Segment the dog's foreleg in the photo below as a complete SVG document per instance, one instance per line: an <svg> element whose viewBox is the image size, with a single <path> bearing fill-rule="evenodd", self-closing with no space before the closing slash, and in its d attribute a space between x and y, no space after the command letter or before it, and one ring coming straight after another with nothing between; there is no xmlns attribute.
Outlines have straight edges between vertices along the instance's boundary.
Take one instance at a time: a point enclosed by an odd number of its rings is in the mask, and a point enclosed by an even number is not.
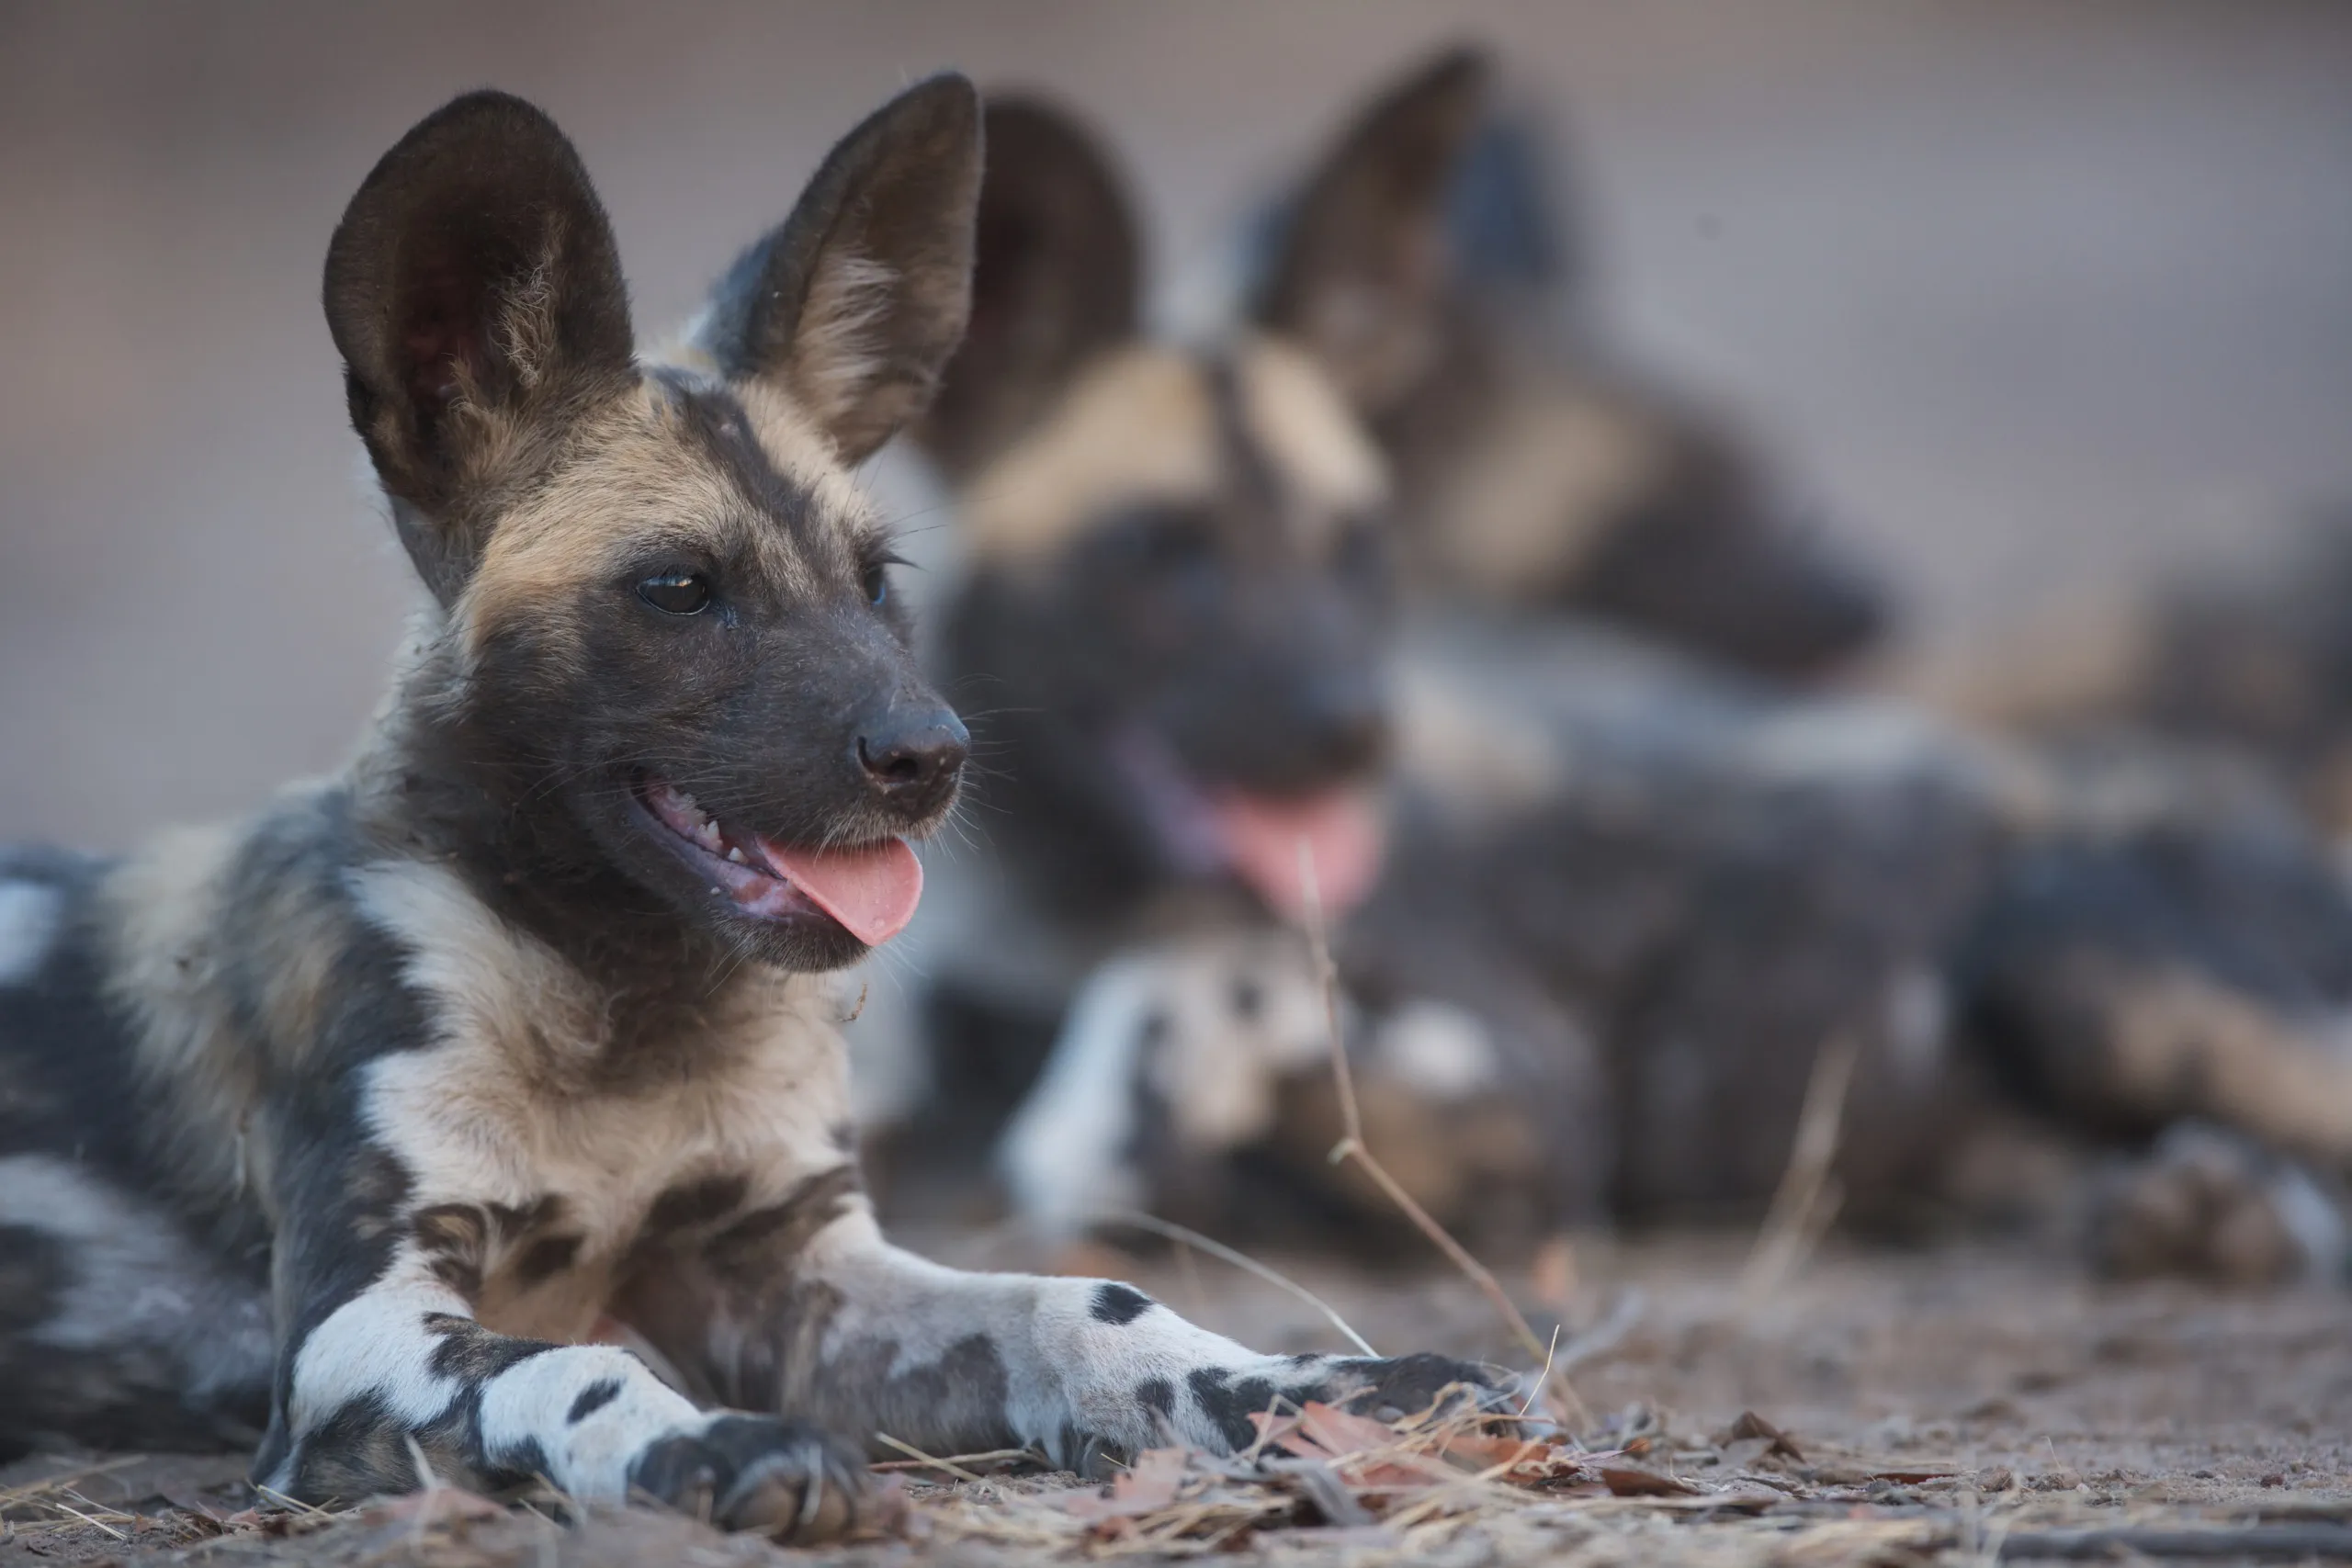
<svg viewBox="0 0 2352 1568"><path fill-rule="evenodd" d="M836 1529L858 1493L856 1455L808 1427L775 1417L701 1411L625 1349L605 1345L561 1346L495 1334L474 1321L465 1298L427 1272L396 1268L388 1278L320 1314L280 1368L281 1402L256 1472L261 1483L301 1502L345 1502L441 1481L491 1491L540 1481L581 1500L617 1501L636 1494L704 1511L729 1525L820 1534Z"/></svg>
<svg viewBox="0 0 2352 1568"><path fill-rule="evenodd" d="M1262 1355L1193 1324L1129 1286L1106 1280L957 1271L886 1244L860 1199L774 1261L770 1278L714 1312L715 1337L701 1358L729 1399L810 1419L828 1430L886 1437L936 1455L1024 1445L1082 1472L1152 1447L1180 1442L1226 1453L1247 1447L1257 1435L1250 1416L1317 1399L1408 1413L1427 1407L1457 1383L1477 1397L1496 1397L1506 1379L1494 1369L1428 1354L1399 1359ZM725 1272L743 1281L740 1258Z"/></svg>

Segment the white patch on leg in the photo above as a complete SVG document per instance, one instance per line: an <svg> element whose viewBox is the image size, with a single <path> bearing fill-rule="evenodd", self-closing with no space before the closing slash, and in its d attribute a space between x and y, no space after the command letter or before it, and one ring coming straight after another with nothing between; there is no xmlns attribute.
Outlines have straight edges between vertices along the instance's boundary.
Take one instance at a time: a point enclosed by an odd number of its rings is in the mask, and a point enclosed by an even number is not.
<svg viewBox="0 0 2352 1568"><path fill-rule="evenodd" d="M1277 934L1172 944L1115 958L1100 966L1080 989L1036 1088L1016 1114L1000 1145L999 1159L1017 1214L1046 1235L1067 1235L1096 1218L1143 1201L1142 1177L1125 1158L1136 1132L1137 1091L1147 1089L1163 1109L1175 1141L1194 1155L1215 1156L1247 1145L1272 1129L1281 1079L1320 1064L1329 1052L1325 1005L1303 947Z"/></svg>
<svg viewBox="0 0 2352 1568"><path fill-rule="evenodd" d="M480 1430L484 1450L494 1460L535 1445L554 1472L546 1478L575 1499L617 1501L626 1497L632 1463L650 1443L680 1432L698 1429L709 1420L685 1397L662 1383L634 1355L616 1346L575 1346L547 1351L521 1362L490 1381L481 1394ZM619 1393L575 1424L569 1419L573 1405L586 1390L606 1380L620 1384Z"/></svg>
<svg viewBox="0 0 2352 1568"><path fill-rule="evenodd" d="M0 986L19 985L34 977L49 956L62 913L64 898L62 889L43 884L23 881L0 881Z"/></svg>
<svg viewBox="0 0 2352 1568"><path fill-rule="evenodd" d="M1421 998L1398 1009L1379 1029L1371 1046L1372 1066L1433 1100L1455 1103L1500 1087L1499 1066L1487 1028L1464 1009L1441 1001Z"/></svg>
<svg viewBox="0 0 2352 1568"><path fill-rule="evenodd" d="M460 1381L432 1372L431 1357L443 1341L424 1325L424 1317L435 1313L469 1318L466 1303L457 1293L435 1282L413 1281L379 1286L342 1304L311 1333L297 1354L287 1415L298 1441L346 1404L367 1395L379 1399L390 1420L411 1428L424 1427L443 1416L463 1390Z"/></svg>
<svg viewBox="0 0 2352 1568"><path fill-rule="evenodd" d="M1136 1124L1135 1088L1145 1020L1159 998L1159 966L1144 959L1120 959L1102 965L1078 993L1035 1088L1015 1114L1001 1141L997 1156L1016 1215L1048 1235L1068 1235L1106 1213L1136 1206L1142 1197L1140 1178L1125 1158Z"/></svg>

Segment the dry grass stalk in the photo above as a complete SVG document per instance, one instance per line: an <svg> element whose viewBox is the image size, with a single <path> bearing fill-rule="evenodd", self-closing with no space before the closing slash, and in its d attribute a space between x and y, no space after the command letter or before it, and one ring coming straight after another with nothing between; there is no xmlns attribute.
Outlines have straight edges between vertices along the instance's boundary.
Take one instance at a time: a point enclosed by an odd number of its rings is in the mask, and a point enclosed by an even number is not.
<svg viewBox="0 0 2352 1568"><path fill-rule="evenodd" d="M888 1434L877 1432L876 1436L877 1441L907 1456L910 1461L922 1467L938 1470L962 1482L978 1483L984 1479L951 1459L944 1459L930 1455L919 1449Z"/></svg>
<svg viewBox="0 0 2352 1568"><path fill-rule="evenodd" d="M1202 1250L1282 1290L1317 1311L1364 1356L1377 1358L1378 1352L1333 1307L1296 1282L1269 1266L1190 1228L1138 1211L1122 1211L1105 1216L1106 1222L1146 1230L1183 1246Z"/></svg>
<svg viewBox="0 0 2352 1568"><path fill-rule="evenodd" d="M1831 1172L1838 1145L1848 1091L1859 1055L1859 1041L1849 1032L1830 1038L1815 1055L1789 1160L1736 1288L1737 1299L1747 1307L1758 1304L1788 1281L1806 1259L1834 1217L1840 1195Z"/></svg>
<svg viewBox="0 0 2352 1568"><path fill-rule="evenodd" d="M1016 1461L1035 1461L1038 1457L1034 1450L1025 1448L995 1450L982 1452L955 1455L933 1459L929 1456L895 1461L871 1462L867 1468L878 1473L930 1469L948 1470L952 1467L967 1467L987 1463L1005 1463Z"/></svg>
<svg viewBox="0 0 2352 1568"><path fill-rule="evenodd" d="M70 1489L86 1479L142 1462L146 1456L140 1454L125 1454L62 1472L56 1475L0 1491L0 1510L42 1500L51 1492Z"/></svg>
<svg viewBox="0 0 2352 1568"><path fill-rule="evenodd" d="M1493 1274L1466 1249L1396 1180L1366 1145L1341 1025L1336 965L1331 958L1311 843L1303 837L1299 842L1304 918L1318 983L1323 992L1333 1070L1344 1134L1329 1156L1334 1165L1351 1158L1396 1206L1493 1304L1532 1360L1549 1362L1549 1349ZM1555 1415L1583 1431L1591 1426L1590 1414L1561 1370L1546 1371L1542 1387L1554 1397Z"/></svg>
<svg viewBox="0 0 2352 1568"><path fill-rule="evenodd" d="M85 1513L54 1496L47 1496L40 1500L42 1506L69 1516L75 1520L96 1529L116 1540L127 1542L130 1538L98 1517ZM98 1506L71 1489L65 1489L64 1495L74 1498L94 1508Z"/></svg>

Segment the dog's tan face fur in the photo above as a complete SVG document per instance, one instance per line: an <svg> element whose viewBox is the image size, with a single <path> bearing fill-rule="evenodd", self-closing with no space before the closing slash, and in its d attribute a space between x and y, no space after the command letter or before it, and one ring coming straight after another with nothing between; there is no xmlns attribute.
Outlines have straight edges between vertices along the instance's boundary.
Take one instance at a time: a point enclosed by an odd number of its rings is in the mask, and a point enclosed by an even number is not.
<svg viewBox="0 0 2352 1568"><path fill-rule="evenodd" d="M953 807L966 736L914 668L888 585L888 536L847 474L923 397L962 328L970 252L930 219L971 200L978 176L951 113L916 104L890 125L845 141L790 220L741 260L683 347L661 364L639 359L608 229L569 148L526 127L428 122L390 154L355 199L329 256L327 311L348 364L352 414L390 496L401 537L442 607L403 694L404 760L454 812L483 795L501 818L483 827L568 886L609 886L614 907L684 917L732 950L805 969L854 959L865 945L780 874L761 880L764 845L859 849L928 831ZM523 147L492 164L467 159L468 142L495 131Z"/></svg>
<svg viewBox="0 0 2352 1568"><path fill-rule="evenodd" d="M1141 262L1127 194L1092 136L1048 105L999 98L986 111L991 157L979 210L973 326L920 434L954 480L970 572L945 615L944 645L957 696L982 709L993 761L989 824L1023 877L1050 898L1132 910L1176 885L1224 886L1234 857L1204 818L1227 801L1325 802L1374 784L1385 762L1384 657L1389 626L1386 468L1331 367L1277 333L1242 332L1205 347L1151 341L1140 324Z"/></svg>

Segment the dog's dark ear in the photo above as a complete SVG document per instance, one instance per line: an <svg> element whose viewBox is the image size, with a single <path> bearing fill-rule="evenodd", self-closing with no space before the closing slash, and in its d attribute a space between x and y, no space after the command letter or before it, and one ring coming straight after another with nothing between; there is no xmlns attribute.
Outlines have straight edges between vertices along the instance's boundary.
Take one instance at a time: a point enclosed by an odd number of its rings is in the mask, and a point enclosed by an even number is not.
<svg viewBox="0 0 2352 1568"><path fill-rule="evenodd" d="M1137 333L1141 271L1136 226L1119 176L1091 134L1060 109L1023 97L990 98L984 116L989 161L979 205L972 320L965 344L952 362L932 412L919 428L920 440L952 477L966 474L1001 449L1039 416L1081 365L1104 349L1132 339Z"/></svg>
<svg viewBox="0 0 2352 1568"><path fill-rule="evenodd" d="M412 129L377 164L351 200L328 248L322 297L330 330L345 363L349 413L399 513L403 538L428 583L446 602L462 581L482 542L462 502L465 487L493 482L502 465L527 460L530 435L557 428L567 411L625 382L632 373L633 335L611 227L571 145L543 112L506 94L481 91L458 98Z"/></svg>
<svg viewBox="0 0 2352 1568"><path fill-rule="evenodd" d="M1431 362L1439 346L1449 274L1447 222L1455 174L1486 110L1491 71L1482 53L1459 49L1442 55L1380 96L1352 125L1308 180L1284 227L1254 310L1257 321L1304 342L1366 412L1378 412L1405 392Z"/></svg>
<svg viewBox="0 0 2352 1568"><path fill-rule="evenodd" d="M978 96L967 78L946 73L916 85L869 117L832 149L786 221L745 252L719 284L697 333L698 344L729 378L769 380L788 391L831 437L844 462L857 463L929 405L942 370L962 338L970 306L974 214L982 175Z"/></svg>
<svg viewBox="0 0 2352 1568"><path fill-rule="evenodd" d="M1518 100L1486 116L1463 152L1448 199L1447 230L1452 288L1479 299L1499 294L1515 305L1532 300L1580 305L1588 271L1573 180L1573 159L1561 157L1567 140L1551 118L1532 104Z"/></svg>

